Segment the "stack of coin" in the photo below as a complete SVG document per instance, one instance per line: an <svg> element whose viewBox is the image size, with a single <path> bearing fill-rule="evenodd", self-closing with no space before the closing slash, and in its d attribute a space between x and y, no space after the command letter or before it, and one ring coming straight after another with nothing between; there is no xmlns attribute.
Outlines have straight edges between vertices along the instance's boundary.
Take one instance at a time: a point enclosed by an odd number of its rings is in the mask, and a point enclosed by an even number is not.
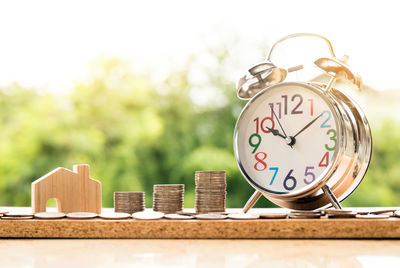
<svg viewBox="0 0 400 268"><path fill-rule="evenodd" d="M198 213L221 212L225 212L226 190L226 171L196 171L195 176L195 193L196 191L195 200L195 211Z"/></svg>
<svg viewBox="0 0 400 268"><path fill-rule="evenodd" d="M290 219L307 219L320 218L322 214L321 211L315 210L291 210L288 215Z"/></svg>
<svg viewBox="0 0 400 268"><path fill-rule="evenodd" d="M114 211L116 212L120 212L127 213L131 214L139 211L143 211L145 208L145 196L144 192L114 192Z"/></svg>
<svg viewBox="0 0 400 268"><path fill-rule="evenodd" d="M357 214L358 213L350 210L338 209L325 209L323 210L328 217L329 218L355 218Z"/></svg>
<svg viewBox="0 0 400 268"><path fill-rule="evenodd" d="M166 214L172 214L177 213L182 211L184 206L184 184L159 184L153 186L153 210L156 211L162 212Z"/></svg>

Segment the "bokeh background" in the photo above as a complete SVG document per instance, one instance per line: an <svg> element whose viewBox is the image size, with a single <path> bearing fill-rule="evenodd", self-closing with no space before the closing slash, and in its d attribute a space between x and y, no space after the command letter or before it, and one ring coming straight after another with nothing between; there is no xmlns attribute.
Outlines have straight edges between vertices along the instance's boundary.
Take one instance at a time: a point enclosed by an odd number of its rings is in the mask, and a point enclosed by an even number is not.
<svg viewBox="0 0 400 268"><path fill-rule="evenodd" d="M0 206L30 206L30 183L58 166L69 168L78 163L90 164L92 177L101 180L103 188L103 207L113 207L113 191L146 191L146 206L152 206L152 185L159 183L185 183L185 207L194 207L194 170L227 170L228 192L227 207L242 207L253 191L239 173L233 154L232 137L236 120L245 102L236 98L235 82L253 64L263 60L274 41L288 34L299 32L312 32L322 34L331 40L338 56L345 54L350 56L349 64L364 78L363 92L349 91L363 108L370 122L374 140L372 161L366 177L354 194L345 201L346 206L400 206L400 107L400 83L398 72L400 39L394 30L400 23L396 1L168 1L0 1ZM322 57L328 55L324 43L309 42L305 43L293 43L276 51L275 63L280 66L303 64L308 68L320 52ZM320 72L303 70L295 73L290 79L303 81L324 78ZM256 206L274 206L263 198ZM50 200L49 206L56 204Z"/></svg>

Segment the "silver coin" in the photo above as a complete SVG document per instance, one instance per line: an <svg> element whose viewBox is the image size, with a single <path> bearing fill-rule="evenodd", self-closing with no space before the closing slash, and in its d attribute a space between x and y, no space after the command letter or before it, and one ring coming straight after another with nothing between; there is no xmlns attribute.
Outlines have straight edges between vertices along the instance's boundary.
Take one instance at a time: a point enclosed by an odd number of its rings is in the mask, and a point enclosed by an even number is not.
<svg viewBox="0 0 400 268"><path fill-rule="evenodd" d="M311 215L320 215L321 213L321 211L315 210L292 210L288 213L304 214Z"/></svg>
<svg viewBox="0 0 400 268"><path fill-rule="evenodd" d="M89 212L73 212L71 213L67 213L66 216L67 218L74 219L90 219L95 218L99 215L98 214Z"/></svg>
<svg viewBox="0 0 400 268"><path fill-rule="evenodd" d="M197 214L198 213L186 211L180 211L176 213L176 214L182 215L186 215L193 216Z"/></svg>
<svg viewBox="0 0 400 268"><path fill-rule="evenodd" d="M200 170L202 171L195 171L195 174L226 174L226 171L224 170L204 170L206 171Z"/></svg>
<svg viewBox="0 0 400 268"><path fill-rule="evenodd" d="M213 213L209 213L205 214L199 214L195 216L197 218L195 219L206 220L222 220L228 218L228 215Z"/></svg>
<svg viewBox="0 0 400 268"><path fill-rule="evenodd" d="M355 212L351 212L353 213L337 214L332 214L328 215L328 218L355 218L358 214Z"/></svg>
<svg viewBox="0 0 400 268"><path fill-rule="evenodd" d="M219 212L220 211L205 210L201 210L196 213L198 214L218 214ZM230 213L226 214L225 215L230 215L228 214ZM225 214L221 214L223 215Z"/></svg>
<svg viewBox="0 0 400 268"><path fill-rule="evenodd" d="M397 210L395 209L384 209L380 210L375 210L368 212L371 214L390 214L395 212Z"/></svg>
<svg viewBox="0 0 400 268"><path fill-rule="evenodd" d="M153 196L153 198L158 199L167 199L165 200L171 199L175 199L179 200L184 198L183 194L166 194L154 193Z"/></svg>
<svg viewBox="0 0 400 268"><path fill-rule="evenodd" d="M224 182L206 182L208 183L202 182L197 182L195 183L196 187L195 189L200 190L212 189L220 191L222 191L226 190L227 184Z"/></svg>
<svg viewBox="0 0 400 268"><path fill-rule="evenodd" d="M319 220L320 216L320 215L304 214L290 214L287 216L291 219L314 219L318 218Z"/></svg>
<svg viewBox="0 0 400 268"><path fill-rule="evenodd" d="M209 183L222 184L226 184L226 176L222 175L214 175L212 176L195 176L195 183L199 184L202 183L206 184Z"/></svg>
<svg viewBox="0 0 400 268"><path fill-rule="evenodd" d="M226 175L224 174L210 174L204 175L196 174L195 177L196 180L203 180L207 181L207 180L211 181L215 180L216 181L222 181L226 179Z"/></svg>
<svg viewBox="0 0 400 268"><path fill-rule="evenodd" d="M132 214L132 216L134 219L143 220L150 220L161 219L163 218L165 214L161 212L153 211L145 211L141 212L137 212Z"/></svg>
<svg viewBox="0 0 400 268"><path fill-rule="evenodd" d="M325 214L329 215L333 215L350 214L355 212L350 210L336 209L323 209L325 210L321 210L325 212Z"/></svg>
<svg viewBox="0 0 400 268"><path fill-rule="evenodd" d="M196 190L195 192L202 195L202 197L207 197L214 196L221 199L225 199L226 191L222 191L214 189L209 189L205 190Z"/></svg>
<svg viewBox="0 0 400 268"><path fill-rule="evenodd" d="M184 189L184 185L171 185L165 184L167 185L153 185L153 190L166 191L183 191Z"/></svg>
<svg viewBox="0 0 400 268"><path fill-rule="evenodd" d="M216 211L204 213L202 214L213 214L226 215L233 214L225 211L226 210L222 210L220 211Z"/></svg>
<svg viewBox="0 0 400 268"><path fill-rule="evenodd" d="M221 187L223 187L227 185L226 180L226 178L222 177L224 178L195 178L195 185L198 186L205 186L205 187L209 185L213 185Z"/></svg>
<svg viewBox="0 0 400 268"><path fill-rule="evenodd" d="M65 213L57 212L39 212L34 214L34 217L40 219L60 219L65 217L66 215Z"/></svg>
<svg viewBox="0 0 400 268"><path fill-rule="evenodd" d="M196 214L217 214L221 212L217 210L214 211L212 210L200 210L196 212L198 213ZM230 213L226 214L222 214L225 215L229 215Z"/></svg>
<svg viewBox="0 0 400 268"><path fill-rule="evenodd" d="M272 212L268 212L270 213L263 213L259 214L260 218L269 219L283 219L287 218L288 214L284 213Z"/></svg>
<svg viewBox="0 0 400 268"><path fill-rule="evenodd" d="M166 214L163 216L167 219L176 220L185 220L194 219L194 216L178 214Z"/></svg>
<svg viewBox="0 0 400 268"><path fill-rule="evenodd" d="M357 214L360 215L366 215L371 213L368 211L357 211Z"/></svg>
<svg viewBox="0 0 400 268"><path fill-rule="evenodd" d="M24 220L33 219L33 216L19 216L15 217L13 216L9 216L7 217L1 217L2 220Z"/></svg>
<svg viewBox="0 0 400 268"><path fill-rule="evenodd" d="M210 208L221 209L222 212L223 210L224 212L225 208L224 204L211 204L203 203L199 203L194 205L196 206L194 207L203 208Z"/></svg>
<svg viewBox="0 0 400 268"><path fill-rule="evenodd" d="M258 219L259 217L259 215L247 213L232 213L228 215L229 220L230 219L245 220Z"/></svg>
<svg viewBox="0 0 400 268"><path fill-rule="evenodd" d="M114 195L136 195L143 196L144 194L144 192L114 192Z"/></svg>
<svg viewBox="0 0 400 268"><path fill-rule="evenodd" d="M119 212L110 212L106 213L101 213L99 216L100 218L105 219L115 220L116 219L127 219L131 218L131 214L127 213Z"/></svg>
<svg viewBox="0 0 400 268"><path fill-rule="evenodd" d="M30 212L8 212L3 214L3 217L33 217L34 214Z"/></svg>
<svg viewBox="0 0 400 268"><path fill-rule="evenodd" d="M215 214L228 215L231 213L226 211L225 210L225 209L221 211L212 212L212 214Z"/></svg>
<svg viewBox="0 0 400 268"><path fill-rule="evenodd" d="M391 216L382 214L381 215L369 214L365 215L357 215L356 218L363 219L387 219Z"/></svg>

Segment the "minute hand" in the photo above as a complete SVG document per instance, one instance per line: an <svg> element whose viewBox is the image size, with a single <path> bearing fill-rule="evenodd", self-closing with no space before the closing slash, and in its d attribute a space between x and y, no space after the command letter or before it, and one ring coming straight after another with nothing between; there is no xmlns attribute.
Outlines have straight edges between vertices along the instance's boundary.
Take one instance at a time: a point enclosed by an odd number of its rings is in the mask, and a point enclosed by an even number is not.
<svg viewBox="0 0 400 268"><path fill-rule="evenodd" d="M318 119L322 116L322 113L310 122L304 127L293 136L295 138L297 136L310 126Z"/></svg>

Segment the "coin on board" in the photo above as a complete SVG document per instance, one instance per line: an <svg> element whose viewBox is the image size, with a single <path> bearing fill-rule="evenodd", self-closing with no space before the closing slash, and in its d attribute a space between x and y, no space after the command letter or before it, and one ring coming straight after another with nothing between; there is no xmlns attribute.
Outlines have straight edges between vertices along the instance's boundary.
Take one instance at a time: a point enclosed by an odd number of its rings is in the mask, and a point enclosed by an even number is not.
<svg viewBox="0 0 400 268"><path fill-rule="evenodd" d="M246 220L259 219L259 215L247 213L232 213L228 215L228 218L231 219L242 220Z"/></svg>
<svg viewBox="0 0 400 268"><path fill-rule="evenodd" d="M387 219L391 216L382 214L378 215L372 214L368 214L366 215L357 215L356 218L363 219Z"/></svg>
<svg viewBox="0 0 400 268"><path fill-rule="evenodd" d="M65 213L57 212L39 212L34 214L34 217L40 219L58 219L63 218L67 215Z"/></svg>
<svg viewBox="0 0 400 268"><path fill-rule="evenodd" d="M153 186L153 210L167 214L176 214L183 210L184 200L184 184L157 184Z"/></svg>
<svg viewBox="0 0 400 268"><path fill-rule="evenodd" d="M206 220L223 220L229 217L227 216L229 215L222 214L212 213L209 213L205 214L199 214L195 216L197 218L195 219Z"/></svg>
<svg viewBox="0 0 400 268"><path fill-rule="evenodd" d="M166 214L163 216L167 219L176 220L187 220L194 219L194 216L189 215L177 214Z"/></svg>
<svg viewBox="0 0 400 268"><path fill-rule="evenodd" d="M311 215L321 215L321 211L317 210L290 210L289 213L294 214Z"/></svg>
<svg viewBox="0 0 400 268"><path fill-rule="evenodd" d="M319 219L320 217L320 215L306 214L290 214L288 215L289 219Z"/></svg>
<svg viewBox="0 0 400 268"><path fill-rule="evenodd" d="M183 215L186 215L193 216L197 214L196 212L192 212L183 210L184 211L180 211L175 214Z"/></svg>
<svg viewBox="0 0 400 268"><path fill-rule="evenodd" d="M7 217L1 217L2 220L24 220L33 219L33 216L18 216L16 217L11 216Z"/></svg>
<svg viewBox="0 0 400 268"><path fill-rule="evenodd" d="M354 218L358 215L357 212L352 212L352 213L336 214L328 214L328 218Z"/></svg>
<svg viewBox="0 0 400 268"><path fill-rule="evenodd" d="M288 214L289 218L296 218L291 216L302 216L305 218L318 218L322 216L322 214L312 214L294 213L291 212ZM299 218L301 217L297 217Z"/></svg>
<svg viewBox="0 0 400 268"><path fill-rule="evenodd" d="M388 215L392 214L397 210L395 209L383 209L381 210L375 210L368 212L371 214L388 214Z"/></svg>
<svg viewBox="0 0 400 268"><path fill-rule="evenodd" d="M283 219L287 218L288 214L286 213L270 212L268 213L263 213L259 214L260 219L261 218L268 219Z"/></svg>
<svg viewBox="0 0 400 268"><path fill-rule="evenodd" d="M351 210L337 209L325 209L321 211L324 211L326 215L334 215L351 214L355 212Z"/></svg>
<svg viewBox="0 0 400 268"><path fill-rule="evenodd" d="M394 212L393 215L396 217L400 217L400 210L398 210Z"/></svg>
<svg viewBox="0 0 400 268"><path fill-rule="evenodd" d="M357 214L360 215L366 215L371 213L368 211L357 211Z"/></svg>
<svg viewBox="0 0 400 268"><path fill-rule="evenodd" d="M71 219L90 219L95 218L99 215L98 214L89 212L71 212L73 213L68 213L66 216Z"/></svg>
<svg viewBox="0 0 400 268"><path fill-rule="evenodd" d="M163 218L165 214L161 212L153 211L144 211L140 212L137 212L132 214L132 216L134 219L143 220L152 220L161 219Z"/></svg>
<svg viewBox="0 0 400 268"><path fill-rule="evenodd" d="M135 212L144 211L145 209L145 193L143 192L114 192L114 212L118 212L127 213L131 214Z"/></svg>
<svg viewBox="0 0 400 268"><path fill-rule="evenodd" d="M33 217L34 214L30 212L8 212L3 214L3 217Z"/></svg>
<svg viewBox="0 0 400 268"><path fill-rule="evenodd" d="M195 171L195 211L200 214L206 214L210 212L225 212L226 200L226 171Z"/></svg>
<svg viewBox="0 0 400 268"><path fill-rule="evenodd" d="M104 213L101 213L99 216L100 218L105 219L112 220L123 219L127 219L131 218L131 214L127 213L119 212L108 212Z"/></svg>

